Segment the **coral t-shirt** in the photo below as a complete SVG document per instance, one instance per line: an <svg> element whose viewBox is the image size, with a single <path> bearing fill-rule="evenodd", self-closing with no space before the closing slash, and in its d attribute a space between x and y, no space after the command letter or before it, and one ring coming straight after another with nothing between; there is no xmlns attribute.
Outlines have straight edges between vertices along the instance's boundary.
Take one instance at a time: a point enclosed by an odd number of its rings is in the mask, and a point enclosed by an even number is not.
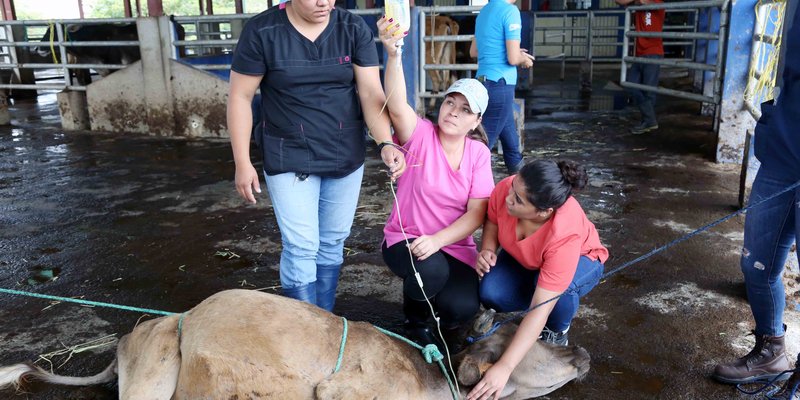
<svg viewBox="0 0 800 400"><path fill-rule="evenodd" d="M573 279L580 256L586 256L593 260L600 260L603 264L608 258L609 252L601 243L594 225L589 221L577 200L571 196L536 232L524 239L517 240L516 228L518 219L508 214L505 199L509 192L514 175L499 182L490 198L488 209L488 219L498 225L498 240L501 247L524 267L533 270L540 269L537 287L556 292L562 292L568 288Z"/></svg>
<svg viewBox="0 0 800 400"><path fill-rule="evenodd" d="M431 121L424 119L418 119L416 127L410 139L404 146L408 167L397 181L397 199L404 229L409 238L414 238L424 235L431 235L451 225L467 211L467 204L470 199L488 199L494 186L488 147L483 143L467 138L459 170L455 171L450 167L437 134L437 129ZM441 249L448 254L474 268L478 250L471 234L465 238ZM391 246L404 240L397 211L397 204L392 209L384 230L386 245Z"/></svg>
<svg viewBox="0 0 800 400"><path fill-rule="evenodd" d="M662 32L665 16L665 9L658 10L636 11L634 16L635 20L635 27L637 32ZM636 56L655 55L664 55L663 38L653 38L637 37L636 40L635 52ZM663 3L663 0L654 0L654 3Z"/></svg>

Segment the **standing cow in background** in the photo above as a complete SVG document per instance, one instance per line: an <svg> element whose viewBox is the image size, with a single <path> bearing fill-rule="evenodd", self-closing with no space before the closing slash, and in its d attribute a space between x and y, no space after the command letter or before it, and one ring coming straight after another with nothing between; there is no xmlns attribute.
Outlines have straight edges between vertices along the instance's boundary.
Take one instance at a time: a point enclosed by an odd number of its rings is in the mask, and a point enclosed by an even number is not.
<svg viewBox="0 0 800 400"><path fill-rule="evenodd" d="M450 64L456 64L456 42L450 41L435 41L434 43L426 42L425 57L425 65ZM459 32L459 24L449 16L433 15L425 18L425 30L426 36L456 36ZM451 76L450 70L427 70L428 74L432 82L432 92L436 93L442 92L446 89L456 80L457 76Z"/></svg>
<svg viewBox="0 0 800 400"><path fill-rule="evenodd" d="M138 35L137 26L135 22L127 23L73 24L65 25L65 31L63 35L65 42L97 42L120 41L138 41ZM139 46L109 46L89 46L85 47L67 46L68 63L87 64L131 64L141 59ZM41 40L42 44L34 49L40 56L49 58L61 63L59 46L53 43L58 41L58 35L51 30L53 25L46 30ZM90 71L86 69L70 69L79 85L87 85L92 82ZM173 23L175 38L183 41L185 37L184 29L171 15L170 19ZM96 68L94 69L100 76L104 77L115 71L112 69ZM182 50L178 56L183 57ZM53 56L51 49L56 50Z"/></svg>

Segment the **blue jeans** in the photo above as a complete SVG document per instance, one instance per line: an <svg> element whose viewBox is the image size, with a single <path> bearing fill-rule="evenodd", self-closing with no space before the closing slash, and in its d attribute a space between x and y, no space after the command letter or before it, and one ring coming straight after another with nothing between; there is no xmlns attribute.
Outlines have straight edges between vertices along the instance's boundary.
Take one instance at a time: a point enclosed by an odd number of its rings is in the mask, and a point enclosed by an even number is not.
<svg viewBox="0 0 800 400"><path fill-rule="evenodd" d="M364 168L363 164L359 169L342 178L330 178L311 175L300 181L294 173L286 173L269 176L265 174L267 186L281 234L282 248L280 263L280 278L283 288L291 288L316 282L317 278L317 266L336 266L342 264L344 240L349 236L358 200Z"/></svg>
<svg viewBox="0 0 800 400"><path fill-rule="evenodd" d="M782 274L791 245L800 235L800 214L797 210L800 206L800 187L747 211L744 230L744 245L741 258L741 268L744 275L748 298L756 324L755 333L759 335L780 336L784 334L783 323L783 315L785 307L785 295ZM754 203L786 188L795 182L777 178L762 168L757 174L750 195L750 202Z"/></svg>
<svg viewBox="0 0 800 400"><path fill-rule="evenodd" d="M633 99L634 103L639 109L642 119L642 123L646 126L652 126L657 124L655 111L656 93L647 91L647 92L641 90L628 88L626 89ZM628 82L636 83L649 86L657 87L659 82L660 65L634 63L628 72L627 79ZM664 56L656 55L646 55L642 58L658 59L662 59Z"/></svg>
<svg viewBox="0 0 800 400"><path fill-rule="evenodd" d="M504 160L509 173L516 173L521 166L522 156L519 146L520 141L514 118L514 97L515 85L508 85L503 77L498 83L488 80L482 82L488 91L489 99L487 108L482 118L482 124L488 136L488 145L491 150L499 138L502 144Z"/></svg>
<svg viewBox="0 0 800 400"><path fill-rule="evenodd" d="M539 276L539 270L530 270L525 268L506 252L501 250L498 256L496 264L489 273L484 276L480 284L480 299L486 308L492 308L499 312L509 312L527 310L530 306ZM600 261L594 261L585 256L581 256L576 267L576 271L571 283L562 296L557 300L554 308L548 318L546 327L555 332L561 332L568 328L577 311L579 304L579 298L584 296L588 293L598 284L603 273L604 267Z"/></svg>

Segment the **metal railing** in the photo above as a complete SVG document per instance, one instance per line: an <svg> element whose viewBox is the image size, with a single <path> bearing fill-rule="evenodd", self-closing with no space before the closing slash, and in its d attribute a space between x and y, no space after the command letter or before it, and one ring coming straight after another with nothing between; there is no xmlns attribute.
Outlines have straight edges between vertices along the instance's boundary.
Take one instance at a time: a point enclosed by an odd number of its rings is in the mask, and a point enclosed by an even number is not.
<svg viewBox="0 0 800 400"><path fill-rule="evenodd" d="M231 39L225 39L221 38L213 32L203 32L202 35L195 35L196 40L173 40L173 46L178 47L184 47L187 51L188 55L203 55L228 54L232 52L235 45L238 41L238 37L241 28L247 20L258 14L230 14L226 15L216 15L196 16L174 17L175 22L184 25L191 25L198 26L211 23L223 24L227 23L231 25L230 33ZM193 67L204 70L229 70L232 64L224 63L219 64L192 64ZM369 9L367 10L347 10L355 15L382 15L383 9ZM218 51L196 51L192 54L191 49L199 49L202 48L214 48ZM236 21L242 21L239 28L234 27ZM377 36L374 41L379 42ZM201 37L207 37L202 40Z"/></svg>
<svg viewBox="0 0 800 400"><path fill-rule="evenodd" d="M128 65L122 64L108 64L68 63L68 47L139 47L139 41L86 41L76 42L67 40L65 36L65 30L67 26L88 25L103 23L135 23L136 18L117 18L115 19L84 19L40 20L0 21L0 25L5 31L6 41L0 42L0 48L5 48L10 55L10 61L0 63L0 70L32 69L36 70L51 69L59 69L63 78L63 83L42 84L24 84L0 83L0 89L55 90L67 90L86 91L86 86L73 84L70 69L122 69ZM30 48L48 46L53 51L59 52L57 57L51 54L52 58L58 58L52 63L28 63L19 61L18 48ZM47 27L51 30L53 39L49 42L44 37L41 41L15 40L13 28L20 26L26 37L28 28L35 27Z"/></svg>
<svg viewBox="0 0 800 400"><path fill-rule="evenodd" d="M435 98L442 97L442 93L434 92L427 89L426 77L428 76L428 71L468 71L467 76L472 76L472 73L478 69L478 63L435 63L427 64L426 58L427 48L429 44L433 50L437 42L470 42L474 39L474 34L464 35L428 35L426 31L426 18L430 15L435 16L440 14L459 15L467 15L476 17L482 6L433 6L431 7L417 7L419 11L418 19L420 40L419 45L419 62L418 79L416 87L416 103L419 107L424 108L424 103L423 99Z"/></svg>
<svg viewBox="0 0 800 400"><path fill-rule="evenodd" d="M671 3L663 3L640 6L627 7L625 11L625 29L623 47L625 54L622 59L620 75L620 84L624 87L702 102L717 105L721 103L722 71L724 63L724 47L727 37L729 0L705 0L703 1L691 1ZM720 23L719 32L637 32L631 30L632 12L638 11L659 10L663 9L668 12L688 8L720 8ZM627 81L627 68L630 63L652 64L664 66L679 67L697 71L713 71L715 75L713 85L713 96L706 95L666 88L659 86L655 87ZM677 39L688 39L692 41L703 40L714 40L719 42L719 50L714 64L699 63L690 61L671 59L652 59L627 55L630 47L630 39L639 37L655 37Z"/></svg>

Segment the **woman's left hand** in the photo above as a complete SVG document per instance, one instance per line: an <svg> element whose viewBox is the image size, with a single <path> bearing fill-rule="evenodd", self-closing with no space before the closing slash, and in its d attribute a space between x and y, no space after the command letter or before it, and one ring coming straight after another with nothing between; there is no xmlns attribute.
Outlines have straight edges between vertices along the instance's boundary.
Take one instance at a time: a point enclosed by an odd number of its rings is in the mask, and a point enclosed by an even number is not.
<svg viewBox="0 0 800 400"><path fill-rule="evenodd" d="M381 150L380 156L385 164L389 169L390 180L394 181L400 177L406 168L406 161L403 153L395 145L390 145L388 146L384 146Z"/></svg>
<svg viewBox="0 0 800 400"><path fill-rule="evenodd" d="M400 24L391 19L387 20L384 15L377 23L379 37L385 48L389 56L396 56L398 49L397 42L401 39L407 36L408 32L400 32Z"/></svg>
<svg viewBox="0 0 800 400"><path fill-rule="evenodd" d="M410 249L413 255L417 257L420 260L425 260L433 254L440 250L442 246L437 239L433 236L426 235L422 235L414 240L410 245Z"/></svg>
<svg viewBox="0 0 800 400"><path fill-rule="evenodd" d="M491 367L486 371L481 379L467 396L467 400L486 400L490 399L495 400L499 399L501 393L506 385L512 371L507 369L502 364L498 363Z"/></svg>

